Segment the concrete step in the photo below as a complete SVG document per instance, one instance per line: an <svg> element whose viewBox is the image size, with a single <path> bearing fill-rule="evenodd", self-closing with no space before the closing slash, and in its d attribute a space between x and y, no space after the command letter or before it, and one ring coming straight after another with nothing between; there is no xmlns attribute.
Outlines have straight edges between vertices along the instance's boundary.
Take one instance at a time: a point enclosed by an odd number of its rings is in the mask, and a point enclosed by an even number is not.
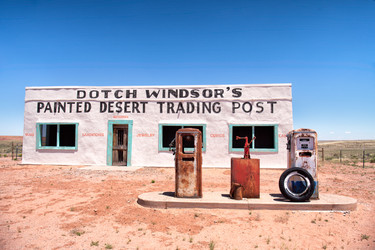
<svg viewBox="0 0 375 250"><path fill-rule="evenodd" d="M204 192L202 198L178 198L174 197L174 192L150 192L148 193L144 193L138 196L138 204L146 207L170 209L171 208L198 208L221 209L237 209L260 210L295 210L318 211L344 211L355 210L357 206L357 200L353 198L334 194L319 194L319 199L312 200L305 202L292 202L286 199L280 194L273 194L261 193L259 199L247 199L237 200L231 199L227 193L221 192Z"/></svg>

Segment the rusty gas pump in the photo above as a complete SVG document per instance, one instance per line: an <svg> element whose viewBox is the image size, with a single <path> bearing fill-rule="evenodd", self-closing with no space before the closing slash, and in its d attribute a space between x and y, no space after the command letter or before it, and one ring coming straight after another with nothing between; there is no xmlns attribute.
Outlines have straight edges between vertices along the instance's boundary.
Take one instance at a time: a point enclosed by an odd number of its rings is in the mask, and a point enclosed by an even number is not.
<svg viewBox="0 0 375 250"><path fill-rule="evenodd" d="M180 129L176 132L175 143L176 147L175 152L175 196L181 198L202 198L202 135L200 130L191 128L184 128Z"/></svg>
<svg viewBox="0 0 375 250"><path fill-rule="evenodd" d="M318 147L317 132L311 129L301 128L303 129L291 130L287 135L288 164L288 169L295 168L299 168L303 169L309 173L313 179L314 185L314 191L311 197L313 199L319 199L317 164L318 166ZM306 186L304 182L299 180L294 176L291 180L291 188L290 186L291 193L302 193Z"/></svg>
<svg viewBox="0 0 375 250"><path fill-rule="evenodd" d="M245 139L244 152L244 158L231 158L231 184L230 197L235 199L250 198L260 198L260 174L259 176L260 168L260 159L251 159L250 154L250 149L251 143L256 139L255 135L249 143L248 141L248 137L238 137L237 135L236 140Z"/></svg>

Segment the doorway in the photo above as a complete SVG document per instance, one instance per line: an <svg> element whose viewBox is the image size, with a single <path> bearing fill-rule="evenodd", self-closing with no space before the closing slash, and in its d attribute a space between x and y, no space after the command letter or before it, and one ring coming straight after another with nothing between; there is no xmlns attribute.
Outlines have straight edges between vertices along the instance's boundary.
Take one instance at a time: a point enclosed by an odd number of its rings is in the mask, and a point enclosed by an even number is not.
<svg viewBox="0 0 375 250"><path fill-rule="evenodd" d="M131 161L130 162L131 152L131 141L132 121L109 121L108 126L108 136L107 159L107 165L116 166L129 166Z"/></svg>
<svg viewBox="0 0 375 250"><path fill-rule="evenodd" d="M128 125L113 125L113 137L112 158L112 165L119 166L126 166L127 164L127 153L128 139L127 141L128 135Z"/></svg>

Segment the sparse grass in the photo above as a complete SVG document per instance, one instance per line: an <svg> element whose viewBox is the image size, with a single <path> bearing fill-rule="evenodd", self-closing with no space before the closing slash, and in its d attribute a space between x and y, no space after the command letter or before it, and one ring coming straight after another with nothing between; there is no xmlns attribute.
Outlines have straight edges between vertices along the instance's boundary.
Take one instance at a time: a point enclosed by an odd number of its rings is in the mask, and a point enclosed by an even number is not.
<svg viewBox="0 0 375 250"><path fill-rule="evenodd" d="M266 242L268 245L271 241L271 237L268 236L266 240Z"/></svg>
<svg viewBox="0 0 375 250"><path fill-rule="evenodd" d="M105 249L113 249L113 246L111 244L107 244L106 242L105 247Z"/></svg>
<svg viewBox="0 0 375 250"><path fill-rule="evenodd" d="M370 236L365 234L361 234L361 241L363 240L367 240L371 237Z"/></svg>
<svg viewBox="0 0 375 250"><path fill-rule="evenodd" d="M99 246L99 241L91 241L90 247L91 246Z"/></svg>
<svg viewBox="0 0 375 250"><path fill-rule="evenodd" d="M312 219L314 220L311 220L311 223L316 224L316 219Z"/></svg>
<svg viewBox="0 0 375 250"><path fill-rule="evenodd" d="M209 244L209 249L211 250L215 249L215 243L212 239Z"/></svg>
<svg viewBox="0 0 375 250"><path fill-rule="evenodd" d="M189 237L189 242L192 243L193 242L193 238L191 237Z"/></svg>
<svg viewBox="0 0 375 250"><path fill-rule="evenodd" d="M155 180L151 180L151 183L155 183Z"/></svg>
<svg viewBox="0 0 375 250"><path fill-rule="evenodd" d="M74 229L70 232L73 234L79 236L83 235L85 232L86 231L75 229Z"/></svg>

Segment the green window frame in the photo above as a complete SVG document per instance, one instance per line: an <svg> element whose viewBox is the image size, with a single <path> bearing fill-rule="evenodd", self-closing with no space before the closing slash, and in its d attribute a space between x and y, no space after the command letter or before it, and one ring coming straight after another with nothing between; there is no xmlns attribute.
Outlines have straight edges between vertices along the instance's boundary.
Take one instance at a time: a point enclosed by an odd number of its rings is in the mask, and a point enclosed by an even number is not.
<svg viewBox="0 0 375 250"><path fill-rule="evenodd" d="M278 125L276 124L229 124L229 152L243 152L243 149L245 142L244 140L236 140L236 136L241 136L239 137L247 136L249 143L253 137L256 136L256 139L251 143L250 148L250 152L278 152Z"/></svg>
<svg viewBox="0 0 375 250"><path fill-rule="evenodd" d="M158 137L159 151L169 151L169 139L167 143L167 139L163 132L168 126L171 127L172 131L176 131L181 128L195 128L202 127L202 151L205 152L206 150L206 124L188 124L166 123L162 123L160 124L159 125L159 133L158 131L159 136ZM187 151L189 151L189 148L187 148ZM171 138L170 136L167 137ZM190 149L193 150L193 148Z"/></svg>
<svg viewBox="0 0 375 250"><path fill-rule="evenodd" d="M36 145L37 149L42 149L65 150L78 150L78 123L36 123L36 138L37 140Z"/></svg>

